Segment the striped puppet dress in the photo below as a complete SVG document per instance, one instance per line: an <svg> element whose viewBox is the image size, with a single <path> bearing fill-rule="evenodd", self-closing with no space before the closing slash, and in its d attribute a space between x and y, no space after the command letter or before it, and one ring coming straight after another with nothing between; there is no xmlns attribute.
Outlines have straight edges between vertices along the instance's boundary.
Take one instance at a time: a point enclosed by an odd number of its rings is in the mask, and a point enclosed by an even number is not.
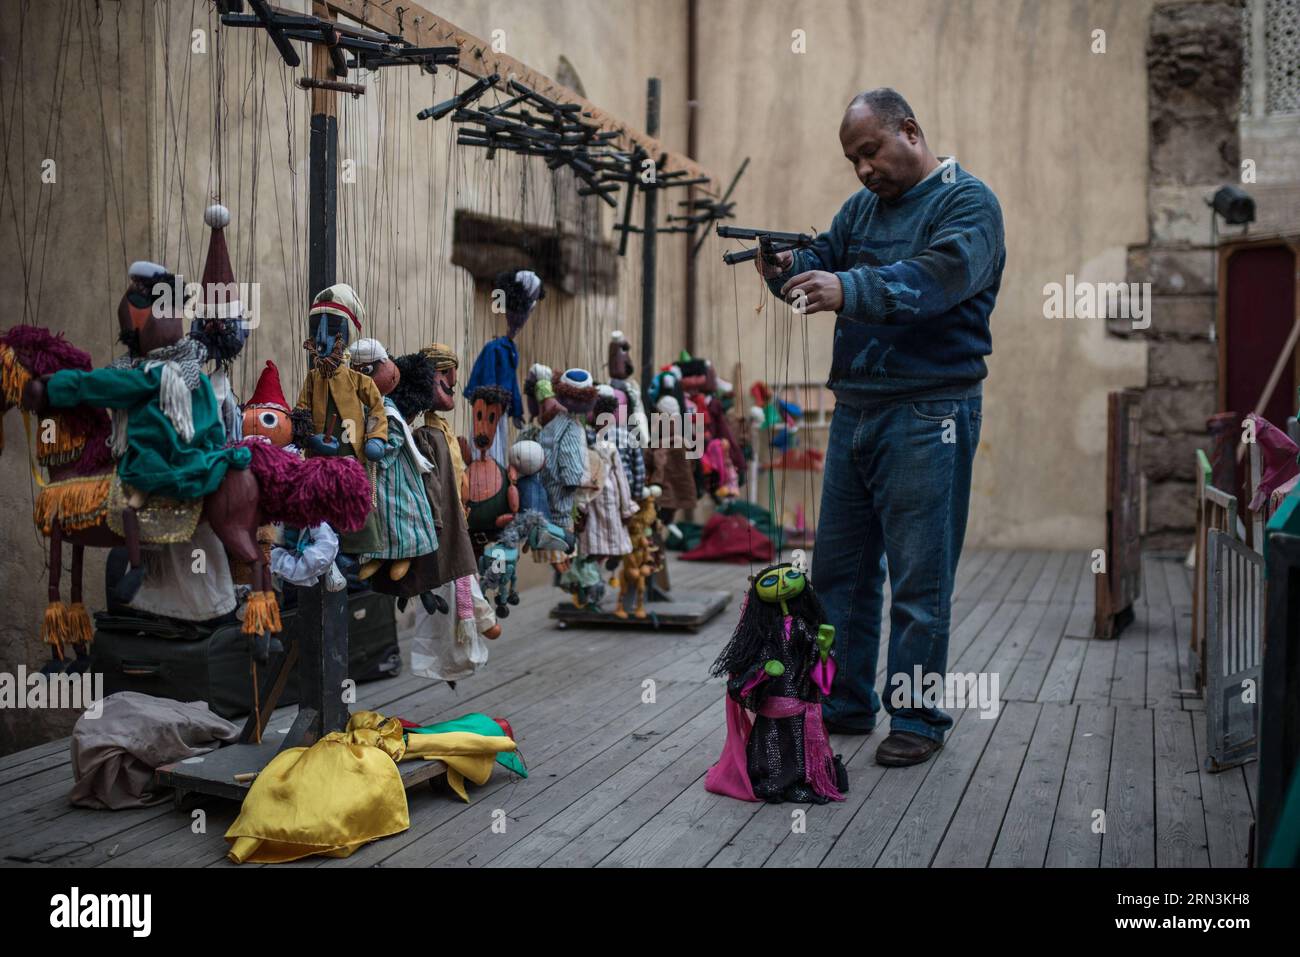
<svg viewBox="0 0 1300 957"><path fill-rule="evenodd" d="M364 560L412 558L434 552L439 547L433 515L426 493L422 476L431 470L432 465L418 450L411 430L392 401L386 396L384 402L389 428L383 457L377 462L376 489L376 511L380 528L380 548L364 556Z"/></svg>

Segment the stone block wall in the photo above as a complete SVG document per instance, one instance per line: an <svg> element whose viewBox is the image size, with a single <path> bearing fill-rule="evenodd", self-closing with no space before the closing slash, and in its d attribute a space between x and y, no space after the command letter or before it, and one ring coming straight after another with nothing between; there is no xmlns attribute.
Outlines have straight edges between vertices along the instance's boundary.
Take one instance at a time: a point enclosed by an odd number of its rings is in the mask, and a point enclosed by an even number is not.
<svg viewBox="0 0 1300 957"><path fill-rule="evenodd" d="M1240 180L1238 119L1242 93L1242 17L1240 0L1184 0L1156 4L1151 13L1147 45L1149 138L1147 207L1149 243L1129 250L1128 281L1151 284L1151 326L1135 332L1128 323L1112 322L1110 332L1122 336L1144 336L1148 341L1148 377L1143 399L1143 470L1146 481L1145 547L1182 548L1191 543L1195 517L1195 449L1207 446L1206 418L1217 410L1217 346L1213 335L1217 303L1217 254L1214 248L1211 211L1204 201L1217 187Z"/></svg>

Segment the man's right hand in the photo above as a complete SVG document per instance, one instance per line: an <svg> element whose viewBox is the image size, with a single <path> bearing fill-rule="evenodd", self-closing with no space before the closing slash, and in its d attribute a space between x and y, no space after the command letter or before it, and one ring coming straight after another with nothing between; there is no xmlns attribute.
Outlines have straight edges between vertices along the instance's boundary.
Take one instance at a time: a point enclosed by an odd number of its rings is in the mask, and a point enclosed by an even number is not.
<svg viewBox="0 0 1300 957"><path fill-rule="evenodd" d="M761 252L753 259L759 273L765 279L778 277L789 269L793 262L793 252L789 250L775 253L774 257L779 263L774 266L766 263Z"/></svg>

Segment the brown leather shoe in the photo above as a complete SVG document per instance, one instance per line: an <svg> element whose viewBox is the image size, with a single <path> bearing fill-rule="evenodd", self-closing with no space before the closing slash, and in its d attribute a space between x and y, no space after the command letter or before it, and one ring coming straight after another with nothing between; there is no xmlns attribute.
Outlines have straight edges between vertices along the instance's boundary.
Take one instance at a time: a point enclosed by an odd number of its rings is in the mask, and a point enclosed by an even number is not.
<svg viewBox="0 0 1300 957"><path fill-rule="evenodd" d="M926 761L943 746L942 742L913 732L900 731L890 733L876 750L875 759L878 764L885 766L907 766L919 764Z"/></svg>

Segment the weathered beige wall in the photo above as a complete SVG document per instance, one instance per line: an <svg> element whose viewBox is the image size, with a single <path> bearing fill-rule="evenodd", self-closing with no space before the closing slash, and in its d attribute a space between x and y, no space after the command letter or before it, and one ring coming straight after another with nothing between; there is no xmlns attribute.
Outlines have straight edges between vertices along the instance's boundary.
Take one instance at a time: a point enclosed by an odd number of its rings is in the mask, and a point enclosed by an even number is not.
<svg viewBox="0 0 1300 957"><path fill-rule="evenodd" d="M259 30L220 30L213 6L203 0L131 0L103 4L99 23L94 3L52 0L0 19L0 68L8 150L8 185L0 195L2 291L11 306L5 326L24 320L61 330L103 365L117 352L115 310L130 260L151 257L198 281L209 241L202 209L218 198L233 211L227 235L237 281L258 283L261 322L237 363L233 385L246 396L266 358L278 363L291 402L304 374L307 250L307 142L310 100ZM340 186L339 280L355 284L370 312L367 332L401 353L438 338L459 345L466 370L484 341L505 329L464 271L449 265L452 217L457 208L549 225L554 214L549 174L539 162L504 156L489 164L480 151L453 147L450 121L416 123L414 113L469 82L444 70L434 79L397 68L366 79L367 95L341 103L339 159L352 161L356 181ZM673 145L685 143L685 5L585 0L560 4L456 2L440 3L436 12L482 38L504 29L507 52L553 76L563 55L573 65L591 101L637 127L644 125L646 77L663 77L662 137ZM34 495L19 417L11 413L4 422L7 453L0 460L0 586L7 612L0 624L0 667L38 667L48 655L37 639L45 597L45 546L28 519ZM619 327L639 343L640 262L629 254L612 296L549 294L520 338L522 361L603 369L608 332ZM0 711L0 754L70 730L73 712ZM683 341L680 271L660 275L660 352ZM102 607L103 561L92 555L86 571L88 606ZM57 161L58 185L40 185L40 161L48 155ZM665 262L681 263L683 239L667 238L662 246ZM612 213L602 211L601 237L611 236ZM205 51L196 53L194 30L204 31ZM306 11L307 0L280 3Z"/></svg>
<svg viewBox="0 0 1300 957"><path fill-rule="evenodd" d="M992 324L994 348L985 389L983 435L976 462L968 544L1055 547L1090 547L1102 541L1106 392L1144 381L1143 346L1106 338L1102 320L1045 320L1042 287L1069 274L1099 281L1123 281L1126 245L1146 240L1146 77L1144 51L1150 5L1146 0L975 0L971 2L860 0L711 0L701 3L700 161L726 176L748 155L753 159L736 193L738 224L792 230L825 229L842 202L860 186L840 150L837 133L843 109L855 93L876 86L894 86L909 100L936 154L952 154L999 195L1004 215L1008 259ZM749 383L764 367L766 334L792 320L754 314L761 287L750 265L738 272L738 304L730 269L720 264L721 240L711 239L702 252L701 351L729 362L739 351ZM787 366L767 357L768 369L789 368L789 378L824 378L829 365L833 317L809 317L809 354L804 356L800 330ZM1093 29L1106 31L1106 53L1090 53ZM806 54L792 53L792 30L806 31Z"/></svg>

